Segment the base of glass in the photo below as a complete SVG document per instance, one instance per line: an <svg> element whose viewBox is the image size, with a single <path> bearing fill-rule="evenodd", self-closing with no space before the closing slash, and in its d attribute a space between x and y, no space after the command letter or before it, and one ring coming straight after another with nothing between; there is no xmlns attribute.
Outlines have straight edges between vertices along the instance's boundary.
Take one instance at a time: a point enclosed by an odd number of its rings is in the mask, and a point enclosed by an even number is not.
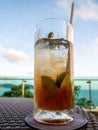
<svg viewBox="0 0 98 130"><path fill-rule="evenodd" d="M35 117L33 118L39 122L47 124L54 124L55 125L66 124L72 121L73 121L73 116L74 118L72 111L70 110L71 111L64 110L66 111L53 111L39 110L39 112L35 115L37 116L33 116Z"/></svg>

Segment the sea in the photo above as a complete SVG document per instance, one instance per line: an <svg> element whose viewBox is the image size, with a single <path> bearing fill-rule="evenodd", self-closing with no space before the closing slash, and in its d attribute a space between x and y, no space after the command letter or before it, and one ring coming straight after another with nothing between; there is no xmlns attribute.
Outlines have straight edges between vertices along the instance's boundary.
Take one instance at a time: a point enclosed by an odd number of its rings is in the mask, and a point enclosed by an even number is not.
<svg viewBox="0 0 98 130"><path fill-rule="evenodd" d="M4 92L12 90L11 89L11 87L16 86L22 86L22 85L24 81L24 86L27 85L30 87L30 91L31 91L33 95L34 80L34 77L33 79L30 75L30 77L18 76L3 76L5 77L0 77L0 95L1 97L4 93Z"/></svg>
<svg viewBox="0 0 98 130"><path fill-rule="evenodd" d="M93 103L97 106L98 106L98 77L74 77L74 87L75 85L80 86L80 89L79 98L85 97L86 98L89 100L90 99L89 94L90 91L91 93L91 99ZM32 77L26 77L20 76L22 77L13 76L11 77L0 77L0 96L2 96L4 92L9 91L10 91L12 86L17 85L22 85L22 84L24 80L24 85L28 85L30 86L30 90L32 93L33 95L34 91L33 92L34 88L33 90L34 86L34 78ZM87 82L90 81L90 83Z"/></svg>

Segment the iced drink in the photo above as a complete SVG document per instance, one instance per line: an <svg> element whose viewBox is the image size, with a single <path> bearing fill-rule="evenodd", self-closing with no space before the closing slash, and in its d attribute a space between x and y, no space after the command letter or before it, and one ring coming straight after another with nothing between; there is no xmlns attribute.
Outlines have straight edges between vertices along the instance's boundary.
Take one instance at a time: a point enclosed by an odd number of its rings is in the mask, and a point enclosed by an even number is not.
<svg viewBox="0 0 98 130"><path fill-rule="evenodd" d="M34 53L34 64L35 62L34 69L34 119L35 119L40 122L50 124L64 124L69 122L73 120L73 114L71 110L74 108L74 101L73 82L73 45L70 41L66 39L66 35L65 32L67 32L66 29L65 25L66 25L63 20L59 21L58 18L54 23L54 27L53 24L52 20L50 19L45 21L46 24L41 25L40 24L41 28L38 28L37 34L35 38ZM62 28L61 28L60 24L63 24ZM51 21L51 27L49 24ZM60 35L57 35L59 31Z"/></svg>

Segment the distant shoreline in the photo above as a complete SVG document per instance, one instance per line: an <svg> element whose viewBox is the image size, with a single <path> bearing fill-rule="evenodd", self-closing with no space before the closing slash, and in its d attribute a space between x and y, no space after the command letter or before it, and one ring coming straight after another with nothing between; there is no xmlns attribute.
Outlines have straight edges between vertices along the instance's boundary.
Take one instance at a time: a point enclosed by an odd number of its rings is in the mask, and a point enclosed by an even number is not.
<svg viewBox="0 0 98 130"><path fill-rule="evenodd" d="M25 80L34 80L34 76L0 76L0 80L20 80L24 79ZM98 81L98 76L74 76L74 80L77 81L88 81L86 80Z"/></svg>

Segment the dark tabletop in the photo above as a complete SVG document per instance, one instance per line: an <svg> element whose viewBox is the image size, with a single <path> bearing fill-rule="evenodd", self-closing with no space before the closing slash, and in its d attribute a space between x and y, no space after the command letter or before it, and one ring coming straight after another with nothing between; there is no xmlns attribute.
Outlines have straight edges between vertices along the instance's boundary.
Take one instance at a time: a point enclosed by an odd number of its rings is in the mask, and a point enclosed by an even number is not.
<svg viewBox="0 0 98 130"><path fill-rule="evenodd" d="M24 118L33 112L33 99L29 98L0 98L0 130L9 130L11 129L16 130L14 129L21 130L39 130L34 128L33 128L28 125L25 121ZM98 130L98 121L95 116L94 114L90 113L89 113L85 111L79 107L75 107L75 112L79 114L82 114L88 121L88 123L84 126L83 127L78 129L79 130Z"/></svg>

